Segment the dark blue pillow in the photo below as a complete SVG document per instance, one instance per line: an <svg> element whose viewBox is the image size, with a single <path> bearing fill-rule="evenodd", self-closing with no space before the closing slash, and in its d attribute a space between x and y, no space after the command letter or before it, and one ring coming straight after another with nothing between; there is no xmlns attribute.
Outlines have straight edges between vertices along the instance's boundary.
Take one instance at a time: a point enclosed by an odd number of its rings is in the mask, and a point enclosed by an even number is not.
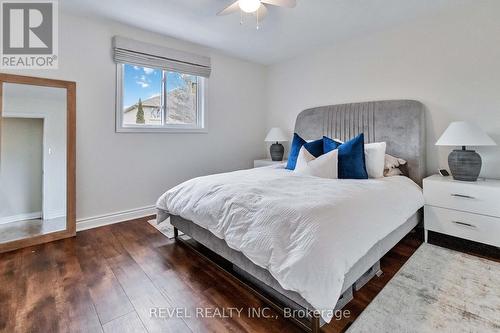
<svg viewBox="0 0 500 333"><path fill-rule="evenodd" d="M325 136L323 136L323 152L326 153L327 153L338 148L341 144L341 143L334 140Z"/></svg>
<svg viewBox="0 0 500 333"><path fill-rule="evenodd" d="M318 139L318 140L307 142L303 145L306 150L312 155L317 158L318 157L322 155L323 155L323 139Z"/></svg>
<svg viewBox="0 0 500 333"><path fill-rule="evenodd" d="M295 169L296 164L299 152L301 148L306 142L305 140L301 138L298 134L294 133L293 139L290 148L286 169L293 170Z"/></svg>
<svg viewBox="0 0 500 333"><path fill-rule="evenodd" d="M338 179L368 179L368 175L366 170L364 148L364 134L362 133L354 138L342 144L338 145L338 142L328 138L324 137L324 152L326 153L334 149L336 143L337 144L338 154Z"/></svg>

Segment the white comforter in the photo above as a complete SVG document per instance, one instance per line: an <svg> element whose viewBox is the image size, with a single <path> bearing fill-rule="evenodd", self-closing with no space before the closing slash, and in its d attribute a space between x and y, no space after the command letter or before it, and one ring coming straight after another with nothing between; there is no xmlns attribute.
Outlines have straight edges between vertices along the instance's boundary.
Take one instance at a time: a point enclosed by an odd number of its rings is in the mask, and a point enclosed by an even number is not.
<svg viewBox="0 0 500 333"><path fill-rule="evenodd" d="M368 252L371 247L401 225L424 204L421 188L408 178L399 176L379 179L359 180L326 179L310 176L301 176L282 168L266 167L200 177L187 181L169 190L158 199L157 207L189 220L209 230L216 236L225 240L230 248L240 251L255 264L267 269L283 288L295 291L316 308L327 323L331 320L332 312L341 293L344 276L357 261Z"/></svg>

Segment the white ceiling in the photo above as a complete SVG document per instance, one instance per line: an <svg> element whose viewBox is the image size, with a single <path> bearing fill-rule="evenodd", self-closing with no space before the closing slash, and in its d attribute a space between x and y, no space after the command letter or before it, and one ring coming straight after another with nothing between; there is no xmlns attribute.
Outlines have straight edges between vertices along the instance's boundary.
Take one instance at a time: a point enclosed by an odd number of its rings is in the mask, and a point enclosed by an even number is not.
<svg viewBox="0 0 500 333"><path fill-rule="evenodd" d="M256 30L254 19L249 16L242 27L239 23L240 18L238 13L220 17L216 16L217 12L232 2L231 0L97 0L65 0L60 2L62 9L81 15L91 15L112 20L214 48L239 57L263 64L271 64L304 53L309 50L321 47L334 45L340 41L361 36L370 32L387 28L450 8L471 0L298 0L297 8L291 9L268 6L269 12L268 16L261 25L260 30Z"/></svg>

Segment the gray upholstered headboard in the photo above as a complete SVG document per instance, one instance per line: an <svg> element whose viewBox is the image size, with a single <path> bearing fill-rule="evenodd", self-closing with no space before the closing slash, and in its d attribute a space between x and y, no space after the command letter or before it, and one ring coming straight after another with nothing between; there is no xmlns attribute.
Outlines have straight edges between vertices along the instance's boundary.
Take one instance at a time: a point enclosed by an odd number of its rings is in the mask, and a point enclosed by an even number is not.
<svg viewBox="0 0 500 333"><path fill-rule="evenodd" d="M297 117L294 131L306 140L317 139L326 136L339 139L345 141L363 132L365 136L365 143L386 141L387 145L387 153L407 160L409 177L421 186L425 172L426 163L425 158L425 112L424 105L418 101L408 100L389 100L380 101L333 105L313 108L302 111Z"/></svg>

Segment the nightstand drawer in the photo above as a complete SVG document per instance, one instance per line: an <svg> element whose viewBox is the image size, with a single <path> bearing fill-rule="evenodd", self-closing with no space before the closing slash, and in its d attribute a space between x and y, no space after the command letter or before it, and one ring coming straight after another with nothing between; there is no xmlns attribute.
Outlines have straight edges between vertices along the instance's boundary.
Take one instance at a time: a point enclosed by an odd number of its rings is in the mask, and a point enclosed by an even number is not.
<svg viewBox="0 0 500 333"><path fill-rule="evenodd" d="M481 184L481 181L470 183L451 181L446 182L440 181L428 181L424 180L424 193L425 203L429 205L487 215L496 217L500 217L500 188Z"/></svg>
<svg viewBox="0 0 500 333"><path fill-rule="evenodd" d="M425 228L429 230L462 238L487 244L495 246L500 246L500 218L496 218L487 216L430 206L426 205L424 211L424 218Z"/></svg>

